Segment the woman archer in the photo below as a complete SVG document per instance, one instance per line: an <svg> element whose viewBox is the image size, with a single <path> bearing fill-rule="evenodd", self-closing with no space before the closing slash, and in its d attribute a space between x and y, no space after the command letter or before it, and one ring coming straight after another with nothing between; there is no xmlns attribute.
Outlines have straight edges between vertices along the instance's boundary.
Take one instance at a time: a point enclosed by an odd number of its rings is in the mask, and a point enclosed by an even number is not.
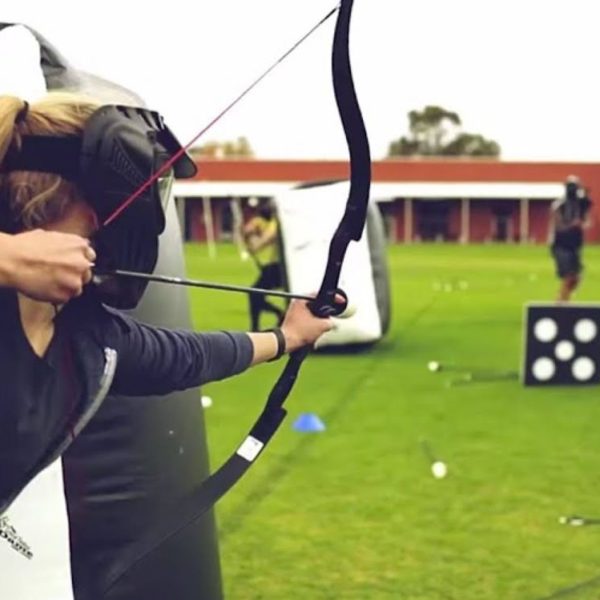
<svg viewBox="0 0 600 600"><path fill-rule="evenodd" d="M158 237L164 227L163 209L165 178L159 178L110 224L106 224L125 199L166 162L175 158L172 170L181 176L191 175L196 169L157 113L134 107L100 106L89 99L63 94L52 94L31 106L17 97L0 97L0 248L14 249L17 242L54 239L57 255L66 259L57 273L70 273L69 285L47 290L31 277L27 278L3 255L0 262L0 328L0 518L23 489L38 474L62 454L95 414L108 393L143 396L164 394L231 377L261 363L311 344L332 327L330 320L313 317L305 301L292 301L280 328L266 332L215 332L199 333L155 327L140 323L118 309L135 307L143 292L144 284L130 285L107 278L97 285L91 283L92 266L151 271L156 264ZM60 278L46 277L48 288Z"/></svg>

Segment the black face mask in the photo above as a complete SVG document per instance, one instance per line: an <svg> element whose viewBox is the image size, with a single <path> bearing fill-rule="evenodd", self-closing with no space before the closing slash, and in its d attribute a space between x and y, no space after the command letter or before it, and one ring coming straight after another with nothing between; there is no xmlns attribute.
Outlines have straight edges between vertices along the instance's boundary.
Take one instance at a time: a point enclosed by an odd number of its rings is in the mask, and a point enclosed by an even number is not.
<svg viewBox="0 0 600 600"><path fill-rule="evenodd" d="M140 301L148 283L102 276L102 272L118 269L151 273L155 267L158 255L158 237L165 227L165 206L169 199L173 178L192 178L197 172L196 165L182 147L158 113L141 108L116 105L107 105L99 108L87 122L82 136L51 137L47 136L24 136L21 151L9 153L1 172L18 171L31 171L55 173L77 184L103 224L114 215L114 220L100 228L93 240L97 254L96 269L99 274L95 279L96 293L103 302L119 308L134 308ZM14 231L15 224L8 213L8 200L0 195L0 230ZM151 184L146 183L178 155L176 159L165 173ZM140 192L120 214L115 214L133 194Z"/></svg>
<svg viewBox="0 0 600 600"><path fill-rule="evenodd" d="M93 287L90 291L102 302L116 308L125 309L135 308L141 300L147 286L147 282L141 280L111 276L106 274L116 270L121 270L148 273L153 273L158 257L158 235L151 230L133 226L125 221L116 220L99 231L92 241L97 257L94 273Z"/></svg>
<svg viewBox="0 0 600 600"><path fill-rule="evenodd" d="M578 193L580 188L579 181L574 177L569 177L565 183L565 196L568 201L574 201L578 199Z"/></svg>

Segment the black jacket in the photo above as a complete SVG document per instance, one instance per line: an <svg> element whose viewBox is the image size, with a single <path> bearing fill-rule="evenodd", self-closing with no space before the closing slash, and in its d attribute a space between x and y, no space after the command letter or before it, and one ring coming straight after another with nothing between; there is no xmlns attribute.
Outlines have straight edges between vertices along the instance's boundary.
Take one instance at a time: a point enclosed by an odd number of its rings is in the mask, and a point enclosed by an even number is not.
<svg viewBox="0 0 600 600"><path fill-rule="evenodd" d="M44 409L49 414L64 409L64 398L39 396L39 382L32 377L18 376L19 366L28 358L26 344L20 346L14 342L25 335L21 327L15 292L0 289L0 516L4 512L25 486L42 470L62 454L95 414L109 392L130 396L161 395L229 377L245 370L251 364L253 349L248 334L225 332L201 333L172 330L142 324L120 312L108 309L89 297L70 302L55 319L55 335L67 349L74 365L67 375L76 378L77 399L65 424L56 436L51 427L51 419L32 419L30 412ZM50 388L61 390L60 395L64 395L65 385ZM64 370L58 376L66 378Z"/></svg>

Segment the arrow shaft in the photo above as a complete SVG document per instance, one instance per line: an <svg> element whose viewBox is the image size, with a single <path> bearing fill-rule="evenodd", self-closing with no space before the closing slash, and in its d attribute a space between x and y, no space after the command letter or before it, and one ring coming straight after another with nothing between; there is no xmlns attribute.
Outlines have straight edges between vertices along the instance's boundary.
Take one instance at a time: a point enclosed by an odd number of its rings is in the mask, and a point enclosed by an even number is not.
<svg viewBox="0 0 600 600"><path fill-rule="evenodd" d="M110 277L114 276L124 278L143 280L151 282L179 285L202 288L251 294L256 294L280 297L290 299L297 299L309 301L315 300L312 296L297 294L276 290L229 284L225 284L156 274L151 274L122 270L112 270L110 271L95 272L94 277L100 279L104 277Z"/></svg>

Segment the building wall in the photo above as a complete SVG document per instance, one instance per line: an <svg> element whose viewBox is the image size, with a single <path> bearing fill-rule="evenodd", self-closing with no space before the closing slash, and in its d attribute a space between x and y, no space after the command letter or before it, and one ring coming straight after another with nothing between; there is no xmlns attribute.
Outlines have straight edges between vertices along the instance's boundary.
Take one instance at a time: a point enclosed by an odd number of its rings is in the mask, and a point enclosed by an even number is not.
<svg viewBox="0 0 600 600"><path fill-rule="evenodd" d="M493 215L490 203L484 200L480 201L470 201L470 229L469 242L487 242L491 241L493 233Z"/></svg>
<svg viewBox="0 0 600 600"><path fill-rule="evenodd" d="M550 231L550 208L551 202L531 202L529 208L530 239L535 243L546 243L549 241Z"/></svg>
<svg viewBox="0 0 600 600"><path fill-rule="evenodd" d="M505 162L485 159L479 160L458 158L451 160L425 159L396 159L377 161L372 164L373 180L377 182L509 182L535 183L562 182L571 174L576 174L589 189L593 205L592 213L593 225L586 233L587 241L600 242L600 163ZM199 170L196 180L238 182L242 181L303 182L343 179L348 178L348 163L344 161L268 161L248 159L238 160L207 160L198 160ZM492 206L484 200L473 200L471 204L471 242L485 241L493 237L494 215ZM536 200L529 203L529 238L538 243L547 243L549 221L548 202ZM397 241L404 241L405 230L404 217L404 201L400 199L384 207L385 215L396 220L390 229ZM458 239L460 235L460 202L454 202L449 214L449 238ZM520 213L517 207L510 216L512 241L520 240ZM192 229L193 235L201 239L206 235L197 223ZM219 207L215 206L215 217L218 221ZM416 221L416 211L412 211Z"/></svg>
<svg viewBox="0 0 600 600"><path fill-rule="evenodd" d="M469 243L486 243L494 241L520 242L520 209L519 202L514 200L501 201L510 211L508 232L506 239L497 239L498 230L497 217L494 209L500 201L484 200L470 200L469 221ZM380 204L389 240L393 243L406 243L405 210L406 200L397 198L395 201ZM540 244L547 243L550 231L550 202L536 200L529 203L529 232L527 241ZM186 202L186 224L185 239L202 242L207 241L207 225L205 221L202 199L194 198ZM455 242L461 241L461 201L450 199L449 204L447 234L444 241ZM216 241L230 239L231 235L223 233L224 212L227 199L214 199L210 202ZM427 201L413 200L413 237L411 241L420 241L418 224L420 207ZM249 218L249 212L246 208L244 218Z"/></svg>
<svg viewBox="0 0 600 600"><path fill-rule="evenodd" d="M448 241L454 241L452 242L460 241L461 235L461 202L458 200L452 200L448 203L450 204L449 214Z"/></svg>
<svg viewBox="0 0 600 600"><path fill-rule="evenodd" d="M203 208L202 201L186 201L186 217L187 225L186 238L195 241L205 241L207 238L207 234L206 225L204 219Z"/></svg>
<svg viewBox="0 0 600 600"><path fill-rule="evenodd" d="M405 203L403 199L397 199L393 202L385 203L380 206L386 229L390 242L403 242L405 235L404 227L405 223L404 214Z"/></svg>

